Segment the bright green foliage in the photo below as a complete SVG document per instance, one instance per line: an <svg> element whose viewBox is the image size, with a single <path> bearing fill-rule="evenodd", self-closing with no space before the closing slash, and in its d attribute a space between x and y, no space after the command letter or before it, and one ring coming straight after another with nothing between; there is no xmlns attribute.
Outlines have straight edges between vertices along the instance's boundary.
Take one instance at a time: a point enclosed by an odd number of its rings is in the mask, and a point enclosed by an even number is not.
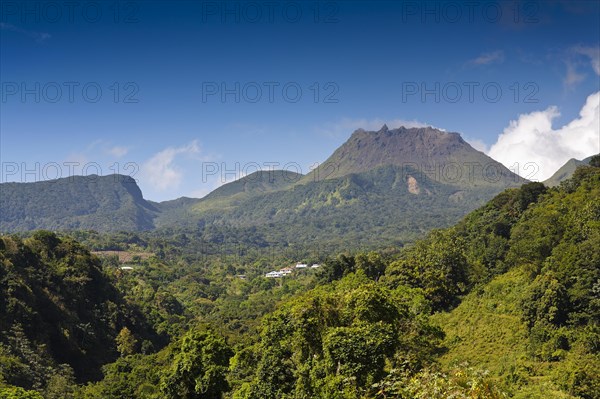
<svg viewBox="0 0 600 399"><path fill-rule="evenodd" d="M545 323L557 326L563 325L568 318L569 300L567 292L563 284L559 281L550 273L549 274L539 275L530 286L522 303L523 311L523 317L529 328L533 328L537 323Z"/></svg>
<svg viewBox="0 0 600 399"><path fill-rule="evenodd" d="M357 270L361 270L370 278L377 281L381 275L385 272L386 264L383 259L378 253L374 252L367 253L360 253L355 256L356 268Z"/></svg>
<svg viewBox="0 0 600 399"><path fill-rule="evenodd" d="M594 356L589 354L577 353L576 356L572 356L555 370L553 377L564 390L575 397L586 399L595 399L600 397L600 360L599 356Z"/></svg>
<svg viewBox="0 0 600 399"><path fill-rule="evenodd" d="M0 398L5 399L44 399L42 395L35 391L27 391L22 388L18 387L14 387L4 388L0 387Z"/></svg>
<svg viewBox="0 0 600 399"><path fill-rule="evenodd" d="M352 327L340 327L332 328L324 338L323 347L325 361L329 374L348 376L356 380L356 386L365 387L382 378L384 374L385 357L390 358L395 352L397 338L389 325L371 325Z"/></svg>
<svg viewBox="0 0 600 399"><path fill-rule="evenodd" d="M404 251L400 259L392 263L387 270L385 282L392 287L403 284L423 289L426 298L431 301L435 309L446 309L458 302L458 296L466 292L467 286L467 259L465 255L465 245L462 239L455 234L453 230L434 231L425 239L418 242L412 247Z"/></svg>
<svg viewBox="0 0 600 399"><path fill-rule="evenodd" d="M426 369L413 376L399 370L395 369L382 381L374 386L375 398L396 399L446 399L450 398L463 399L503 399L509 397L505 392L501 391L486 373L465 366L461 366L446 373Z"/></svg>
<svg viewBox="0 0 600 399"><path fill-rule="evenodd" d="M230 389L226 378L226 373L230 357L234 354L222 338L218 337L212 333L192 330L183 337L180 350L176 353L170 370L164 375L160 387L167 398L180 399L192 399L197 398L216 399L221 398L223 393Z"/></svg>
<svg viewBox="0 0 600 399"><path fill-rule="evenodd" d="M115 337L124 324L130 325L139 336L158 343L158 338L143 315L125 301L122 294L118 292L110 278L103 273L99 260L80 244L69 238L60 238L51 232L41 231L24 240L13 236L0 236L0 357L2 361L0 376L9 384L41 390L54 379L61 375L71 379L60 364L66 364L75 372L75 376L81 381L100 377L100 366L116 359Z"/></svg>
<svg viewBox="0 0 600 399"><path fill-rule="evenodd" d="M137 341L135 337L132 333L127 327L123 327L117 336L115 340L116 341L117 349L122 356L130 355L135 353L137 344Z"/></svg>
<svg viewBox="0 0 600 399"><path fill-rule="evenodd" d="M116 362L107 365L103 367L104 378L100 382L93 384L89 384L79 390L76 394L75 399L111 399L132 398L155 399L163 399L164 395L160 392L159 387L160 379L169 364L170 358L170 348L167 348L158 353L146 356L136 355L118 358Z"/></svg>
<svg viewBox="0 0 600 399"><path fill-rule="evenodd" d="M341 279L342 277L360 270L368 277L376 281L384 274L387 264L379 253L371 251L372 252L360 252L355 255L341 254L334 258L328 260L323 269L319 274L319 279L323 282L330 282Z"/></svg>
<svg viewBox="0 0 600 399"><path fill-rule="evenodd" d="M468 278L471 285L489 282L494 277L507 271L515 264L510 264L506 259L509 248L512 228L520 219L525 210L541 198L546 189L539 183L524 184L521 189L510 189L498 195L481 208L471 213L453 229L456 236L461 238L464 245L464 249L468 264Z"/></svg>
<svg viewBox="0 0 600 399"><path fill-rule="evenodd" d="M448 353L441 358L444 365L467 361L479 367L490 368L492 376L501 380L509 392L516 398L574 398L599 398L600 330L599 296L600 290L600 187L600 169L595 167L581 167L576 170L572 179L538 197L536 202L506 218L503 214L514 212L516 202L508 200L496 215L497 219L511 220L501 263L510 270L483 286L476 287L451 314L436 316L447 333ZM477 223L472 214L467 220ZM522 197L517 189L514 199ZM486 213L477 211L484 218Z"/></svg>
<svg viewBox="0 0 600 399"><path fill-rule="evenodd" d="M259 360L254 376L236 395L240 398L268 398L279 397L302 398L358 398L366 392L370 386L385 377L387 364L427 362L437 348L436 342L441 338L441 332L428 326L425 318L421 316L421 311L429 308L418 304L420 294L405 287L393 292L369 279L360 271L330 285L318 288L289 302L280 310L265 319L260 341L256 345L254 351ZM425 351L416 347L420 339L427 340L433 344Z"/></svg>

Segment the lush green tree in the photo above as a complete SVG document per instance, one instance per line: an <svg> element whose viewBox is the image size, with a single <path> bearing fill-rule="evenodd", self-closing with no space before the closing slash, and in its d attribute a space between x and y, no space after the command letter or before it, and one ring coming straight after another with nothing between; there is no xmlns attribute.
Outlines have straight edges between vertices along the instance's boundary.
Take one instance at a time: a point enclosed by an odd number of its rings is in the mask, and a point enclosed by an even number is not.
<svg viewBox="0 0 600 399"><path fill-rule="evenodd" d="M406 287L393 291L367 277L362 269L331 284L319 287L285 303L283 307L264 319L260 340L254 347L255 356L259 359L253 376L236 394L236 398L308 397L315 398L358 398L365 394L370 385L382 379L386 373L386 365L401 363L419 364L427 362L431 353L436 351L441 336L438 329L432 328L427 324L427 315L431 307L418 305L418 299L423 297L413 289ZM415 345L421 344L420 339L430 342L432 347L415 349Z"/></svg>
<svg viewBox="0 0 600 399"><path fill-rule="evenodd" d="M320 280L326 282L330 282L338 280L350 273L352 273L356 270L355 259L353 256L345 254L340 254L334 258L327 261L324 266L320 274Z"/></svg>
<svg viewBox="0 0 600 399"><path fill-rule="evenodd" d="M386 268L386 264L380 254L376 252L371 252L367 253L360 253L355 256L355 266L357 270L361 270L370 278L377 281L380 276L384 274Z"/></svg>
<svg viewBox="0 0 600 399"><path fill-rule="evenodd" d="M76 389L76 382L73 370L68 365L62 364L57 369L49 379L44 391L44 399L73 399Z"/></svg>
<svg viewBox="0 0 600 399"><path fill-rule="evenodd" d="M552 325L559 326L563 324L567 321L570 305L567 291L562 283L555 278L552 274L545 274L537 277L531 285L526 293L521 305L523 310L523 317L529 328L533 328L536 323L548 323Z"/></svg>
<svg viewBox="0 0 600 399"><path fill-rule="evenodd" d="M145 316L133 305L126 300L124 294L118 290L110 276L105 273L99 260L80 244L69 237L60 237L53 232L39 231L24 239L14 236L1 237L2 245L0 251L0 342L11 360L10 367L1 372L8 383L30 389L42 390L49 384L51 379L68 378L61 364L66 364L73 370L78 382L101 377L101 366L116 359L115 339L123 326L128 325L135 334L160 346L160 341Z"/></svg>
<svg viewBox="0 0 600 399"><path fill-rule="evenodd" d="M36 391L28 391L22 388L18 387L6 387L4 388L0 387L0 398L7 399L44 399L40 393Z"/></svg>
<svg viewBox="0 0 600 399"><path fill-rule="evenodd" d="M468 279L467 275L468 265L464 247L464 241L455 234L453 230L443 231L437 230L429 234L427 238L418 242L412 247L406 250L397 261L391 263L386 272L386 284L393 287L403 284L422 289L427 299L431 301L435 309L447 309L456 304L458 300L458 296L466 292L468 287Z"/></svg>
<svg viewBox="0 0 600 399"><path fill-rule="evenodd" d="M531 204L537 202L539 197L547 191L547 187L542 183L537 182L533 182L522 185L519 189L517 199L519 207L521 211L525 210Z"/></svg>
<svg viewBox="0 0 600 399"><path fill-rule="evenodd" d="M222 338L208 331L191 330L183 337L179 352L175 355L172 365L163 378L161 384L161 390L168 398L187 399L201 398L214 399L221 398L223 393L229 391L229 385L226 378L226 373L229 361L233 353Z"/></svg>
<svg viewBox="0 0 600 399"><path fill-rule="evenodd" d="M137 344L137 340L131 331L127 327L123 327L117 336L115 340L117 349L122 356L132 355L136 352Z"/></svg>

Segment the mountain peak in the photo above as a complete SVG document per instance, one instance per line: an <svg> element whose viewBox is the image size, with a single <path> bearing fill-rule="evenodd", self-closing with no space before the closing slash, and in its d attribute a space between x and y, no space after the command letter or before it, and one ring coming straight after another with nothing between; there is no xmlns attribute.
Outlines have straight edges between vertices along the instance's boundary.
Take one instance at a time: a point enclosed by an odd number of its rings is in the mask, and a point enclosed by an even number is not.
<svg viewBox="0 0 600 399"><path fill-rule="evenodd" d="M553 187L557 186L563 181L571 178L576 169L580 166L589 165L592 157L591 155L590 157L580 160L573 158L570 159L562 166L549 178L543 182L546 186Z"/></svg>
<svg viewBox="0 0 600 399"><path fill-rule="evenodd" d="M388 165L409 166L425 173L438 182L463 185L497 185L510 186L522 183L525 181L494 160L473 148L456 132L446 132L430 126L409 128L403 126L390 130L385 123L379 131L366 131L360 128L318 168L304 178L302 182L335 178L354 173L360 173ZM491 178L483 173L500 174L502 179ZM474 171L472 165L476 165L480 169Z"/></svg>

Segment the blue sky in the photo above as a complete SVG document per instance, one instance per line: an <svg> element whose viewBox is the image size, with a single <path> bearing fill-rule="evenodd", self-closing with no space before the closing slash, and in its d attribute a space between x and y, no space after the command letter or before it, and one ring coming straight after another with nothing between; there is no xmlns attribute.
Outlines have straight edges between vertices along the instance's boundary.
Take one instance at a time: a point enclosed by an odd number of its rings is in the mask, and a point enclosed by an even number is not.
<svg viewBox="0 0 600 399"><path fill-rule="evenodd" d="M260 168L282 167L307 173L313 165L326 159L356 128L377 129L385 122L391 127L429 125L460 133L475 146L509 166L534 162L539 169L533 178L545 178L567 159L588 156L600 149L598 119L600 80L600 2L590 1L425 1L252 2L240 1L25 2L3 1L0 8L0 152L3 181L32 181L68 175L118 172L135 176L147 199L158 200L204 195L225 181Z"/></svg>

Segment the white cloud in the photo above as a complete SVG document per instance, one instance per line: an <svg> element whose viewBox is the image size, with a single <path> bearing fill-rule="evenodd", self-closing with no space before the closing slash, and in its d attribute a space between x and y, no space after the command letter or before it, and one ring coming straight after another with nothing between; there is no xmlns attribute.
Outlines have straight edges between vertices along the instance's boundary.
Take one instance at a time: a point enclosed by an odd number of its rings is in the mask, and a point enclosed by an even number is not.
<svg viewBox="0 0 600 399"><path fill-rule="evenodd" d="M10 31L25 35L35 40L36 42L41 43L52 37L49 33L33 31L19 28L11 24L0 22L0 30Z"/></svg>
<svg viewBox="0 0 600 399"><path fill-rule="evenodd" d="M179 187L184 173L173 163L178 155L199 153L200 151L197 141L195 140L185 146L179 147L169 147L157 153L142 164L141 171L141 176L143 180L153 188L159 191L163 191Z"/></svg>
<svg viewBox="0 0 600 399"><path fill-rule="evenodd" d="M115 157L120 158L124 156L128 153L129 149L127 147L119 146L115 146L111 148L106 151L111 155Z"/></svg>
<svg viewBox="0 0 600 399"><path fill-rule="evenodd" d="M385 123L389 129L394 129L403 126L408 128L417 127L426 127L431 125L414 120L406 120L398 119L386 120L378 118L372 119L356 119L344 118L340 120L317 128L317 133L331 137L345 137L350 135L354 131L360 128L369 131L378 131Z"/></svg>
<svg viewBox="0 0 600 399"><path fill-rule="evenodd" d="M596 73L596 74L600 75L600 47L593 47L577 46L572 48L572 51L576 54L582 55L586 56L590 60L592 67Z"/></svg>
<svg viewBox="0 0 600 399"><path fill-rule="evenodd" d="M565 88L571 88L575 86L586 78L586 74L579 71L583 68L587 67L589 65L597 75L600 75L600 47L582 46L580 45L569 48L565 55L566 75L563 81Z"/></svg>
<svg viewBox="0 0 600 399"><path fill-rule="evenodd" d="M504 52L501 50L497 50L497 51L485 53L482 54L476 58L469 61L468 60L468 64L477 66L482 65L487 65L495 63L502 63L505 58Z"/></svg>
<svg viewBox="0 0 600 399"><path fill-rule="evenodd" d="M487 154L526 178L541 181L548 178L567 161L571 158L581 159L600 152L600 92L596 92L588 97L580 112L579 117L558 129L553 129L551 122L561 114L556 106L552 106L543 111L539 111L520 115L518 120L510 122ZM527 163L532 163L529 168L525 170Z"/></svg>

